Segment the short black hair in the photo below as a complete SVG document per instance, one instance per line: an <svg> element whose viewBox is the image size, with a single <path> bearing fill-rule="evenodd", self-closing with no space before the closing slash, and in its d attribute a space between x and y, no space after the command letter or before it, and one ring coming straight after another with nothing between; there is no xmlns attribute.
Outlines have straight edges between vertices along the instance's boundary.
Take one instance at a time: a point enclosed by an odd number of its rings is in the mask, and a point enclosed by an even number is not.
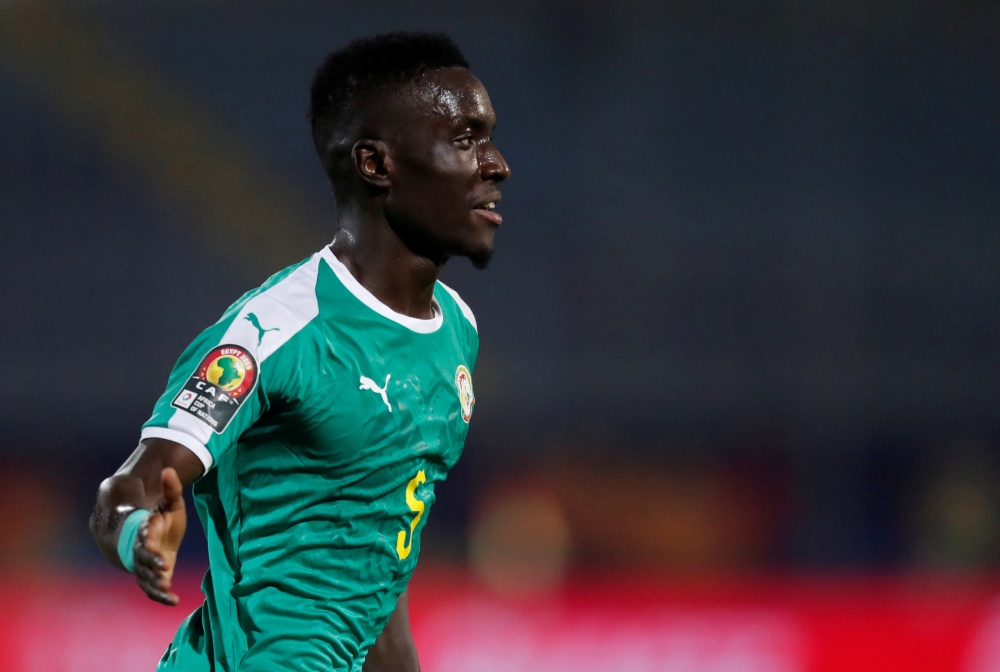
<svg viewBox="0 0 1000 672"><path fill-rule="evenodd" d="M330 54L316 72L312 84L309 116L314 144L325 167L329 172L328 158L332 142L350 121L352 108L360 96L388 86L411 80L426 70L454 67L469 68L468 63L456 44L449 36L439 33L413 32L393 32L353 40L346 46Z"/></svg>

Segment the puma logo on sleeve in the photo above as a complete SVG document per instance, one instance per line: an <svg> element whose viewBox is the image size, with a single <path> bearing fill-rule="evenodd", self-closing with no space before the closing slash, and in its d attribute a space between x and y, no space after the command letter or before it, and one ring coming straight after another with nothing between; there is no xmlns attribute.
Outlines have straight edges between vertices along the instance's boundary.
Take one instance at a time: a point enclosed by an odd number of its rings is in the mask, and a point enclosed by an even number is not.
<svg viewBox="0 0 1000 672"><path fill-rule="evenodd" d="M259 346L267 332L274 331L280 331L280 328L270 328L266 329L261 326L258 318L255 314L251 312L244 317L245 320L250 322L259 332L258 341Z"/></svg>

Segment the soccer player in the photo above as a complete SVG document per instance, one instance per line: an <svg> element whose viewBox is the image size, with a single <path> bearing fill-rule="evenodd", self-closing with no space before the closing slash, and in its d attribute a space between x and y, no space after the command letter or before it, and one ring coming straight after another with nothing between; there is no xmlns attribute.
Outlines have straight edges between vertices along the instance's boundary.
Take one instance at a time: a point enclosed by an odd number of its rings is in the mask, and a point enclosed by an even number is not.
<svg viewBox="0 0 1000 672"><path fill-rule="evenodd" d="M207 600L184 622L160 662L158 670L269 672L276 670L403 671L419 669L409 627L405 590L419 556L421 530L434 499L434 489L460 456L475 402L471 375L479 348L476 321L466 303L436 278L450 256L466 256L479 268L488 264L500 215L494 210L510 170L490 138L496 119L487 93L454 43L443 34L397 33L357 40L327 57L312 84L310 116L314 143L333 187L337 206L337 229L330 246L276 275L238 300L182 353L132 455L100 488L90 527L102 551L113 563L135 573L139 585L153 601L177 605L171 582L187 520L181 490L192 483L196 508L208 538L210 567L202 585Z"/></svg>

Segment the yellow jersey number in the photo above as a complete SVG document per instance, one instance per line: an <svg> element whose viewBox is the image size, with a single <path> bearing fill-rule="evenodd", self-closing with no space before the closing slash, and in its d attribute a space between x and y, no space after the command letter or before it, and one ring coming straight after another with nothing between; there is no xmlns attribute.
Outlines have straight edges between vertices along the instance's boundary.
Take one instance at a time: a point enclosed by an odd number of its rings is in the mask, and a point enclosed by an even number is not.
<svg viewBox="0 0 1000 672"><path fill-rule="evenodd" d="M415 497L415 491L419 485L426 482L425 472L421 469L414 478L410 480L406 488L405 494L407 505L416 514L411 521L409 527L409 539L406 530L398 531L396 548L399 559L404 561L409 555L412 548L413 536L420 520L425 510L425 503Z"/></svg>

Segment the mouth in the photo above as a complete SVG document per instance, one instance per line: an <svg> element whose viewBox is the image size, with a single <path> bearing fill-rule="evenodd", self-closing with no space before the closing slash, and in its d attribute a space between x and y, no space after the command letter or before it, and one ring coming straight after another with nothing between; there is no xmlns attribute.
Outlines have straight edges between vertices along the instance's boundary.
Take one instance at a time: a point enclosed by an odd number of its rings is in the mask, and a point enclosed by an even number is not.
<svg viewBox="0 0 1000 672"><path fill-rule="evenodd" d="M475 212L497 226L502 223L502 216L496 210L496 206L499 201L499 196L496 199L483 202L473 208Z"/></svg>

